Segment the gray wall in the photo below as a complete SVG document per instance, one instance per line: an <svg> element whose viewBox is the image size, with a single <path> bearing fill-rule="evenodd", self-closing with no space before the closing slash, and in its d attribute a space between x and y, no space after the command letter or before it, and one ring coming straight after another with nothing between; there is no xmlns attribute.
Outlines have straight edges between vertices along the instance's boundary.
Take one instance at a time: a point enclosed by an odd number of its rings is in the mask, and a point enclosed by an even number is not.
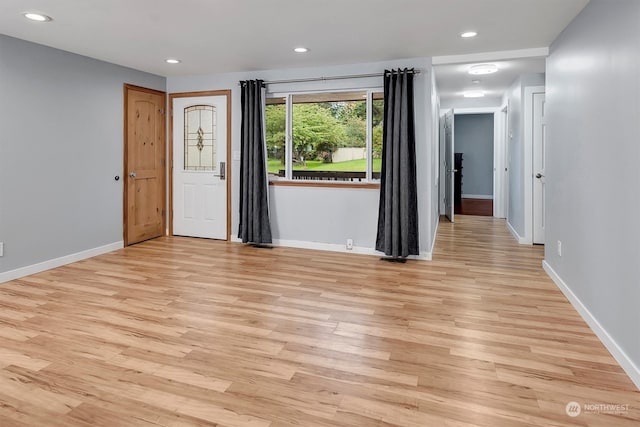
<svg viewBox="0 0 640 427"><path fill-rule="evenodd" d="M455 137L455 152L463 153L462 188L462 195L480 195L493 197L493 169L494 147L494 114L459 114L454 117Z"/></svg>
<svg viewBox="0 0 640 427"><path fill-rule="evenodd" d="M122 180L114 182L114 175L122 175L123 153L123 83L130 83L164 91L166 83L164 78L20 40L0 35L0 240L5 242L5 256L0 259L0 273L105 245L122 241Z"/></svg>
<svg viewBox="0 0 640 427"><path fill-rule="evenodd" d="M636 0L622 0L616 1L592 0L552 45L547 65L547 96L546 100L547 136L546 234L545 259L549 264L631 360L640 368L640 222L637 217L640 210L640 167L640 54L640 3ZM556 252L558 239L562 241L562 258Z"/></svg>
<svg viewBox="0 0 640 427"><path fill-rule="evenodd" d="M504 103L508 105L508 128L509 132L508 149L509 191L508 199L507 216L508 222L521 237L525 237L525 204L524 195L525 191L524 166L524 96L525 88L531 86L545 86L545 74L525 74L516 79L505 95Z"/></svg>
<svg viewBox="0 0 640 427"><path fill-rule="evenodd" d="M414 67L424 71L415 77L416 139L417 143L416 152L419 167L417 172L419 200L420 247L422 252L430 251L436 223L431 202L433 181L429 165L432 160L431 95L431 58L419 58L385 62L298 69L270 70L167 78L168 93L225 89L232 89L232 151L239 151L240 143L239 131L241 118L239 81L246 79L276 80L325 76L377 73L389 68ZM372 249L375 245L379 192L375 189L331 189L323 188L270 186L270 205L274 239L326 244L344 245L349 237L354 240L354 246ZM270 85L269 92L302 91L382 87L382 77ZM239 162L235 160L232 164L232 231L236 232L238 225Z"/></svg>
<svg viewBox="0 0 640 427"><path fill-rule="evenodd" d="M470 98L462 98L458 97L442 97L440 104L441 109L472 108L497 108L501 106L502 101L502 97L492 97Z"/></svg>

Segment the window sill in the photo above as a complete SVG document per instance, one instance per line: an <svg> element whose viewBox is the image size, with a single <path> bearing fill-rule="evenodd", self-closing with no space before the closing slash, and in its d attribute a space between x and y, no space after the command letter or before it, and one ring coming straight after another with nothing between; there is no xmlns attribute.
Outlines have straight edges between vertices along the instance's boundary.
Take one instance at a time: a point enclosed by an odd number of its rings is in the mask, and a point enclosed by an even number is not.
<svg viewBox="0 0 640 427"><path fill-rule="evenodd" d="M289 181L279 180L277 181L269 181L269 186L307 187L313 187L336 188L344 188L375 189L380 189L380 183L372 183L368 182L364 183L346 182L317 181L309 181L301 180Z"/></svg>

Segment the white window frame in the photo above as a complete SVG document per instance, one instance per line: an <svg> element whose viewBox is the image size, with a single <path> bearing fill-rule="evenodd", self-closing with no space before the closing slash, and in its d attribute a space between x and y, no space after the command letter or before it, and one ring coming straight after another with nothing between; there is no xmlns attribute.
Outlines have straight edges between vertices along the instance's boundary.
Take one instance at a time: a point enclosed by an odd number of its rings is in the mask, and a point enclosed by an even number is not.
<svg viewBox="0 0 640 427"><path fill-rule="evenodd" d="M384 92L383 87L369 87L365 88L337 89L332 89L309 91L291 91L271 92L267 93L266 98L281 98L285 99L285 152L286 159L285 169L285 177L278 179L270 178L270 183L285 183L289 182L298 183L302 185L307 184L321 185L324 184L354 186L370 184L379 184L381 179L373 179L373 154L372 131L373 95ZM365 179L357 182L349 181L341 181L319 180L293 179L293 95L300 95L333 93L340 93L343 92L366 92L366 134L365 147L367 151L367 157ZM264 161L268 161L267 155Z"/></svg>

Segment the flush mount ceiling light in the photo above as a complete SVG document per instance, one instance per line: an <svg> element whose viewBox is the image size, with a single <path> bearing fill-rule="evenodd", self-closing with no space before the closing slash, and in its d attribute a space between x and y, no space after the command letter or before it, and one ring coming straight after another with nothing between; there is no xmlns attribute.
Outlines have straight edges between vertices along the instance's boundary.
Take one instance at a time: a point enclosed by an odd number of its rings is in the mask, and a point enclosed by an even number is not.
<svg viewBox="0 0 640 427"><path fill-rule="evenodd" d="M485 92L480 90L475 90L477 91L467 91L463 93L463 96L466 98L478 98L483 97L485 96Z"/></svg>
<svg viewBox="0 0 640 427"><path fill-rule="evenodd" d="M469 74L476 75L481 75L490 74L494 73L498 71L498 67L494 64L477 64L472 66L471 66L468 71Z"/></svg>
<svg viewBox="0 0 640 427"><path fill-rule="evenodd" d="M171 59L166 59L166 62L170 64L177 64L181 63L181 60L175 59L169 58Z"/></svg>
<svg viewBox="0 0 640 427"><path fill-rule="evenodd" d="M472 83L475 84L479 84L480 82L480 80L476 79L472 80Z"/></svg>
<svg viewBox="0 0 640 427"><path fill-rule="evenodd" d="M305 53L309 51L309 49L305 47L297 47L293 50L297 53Z"/></svg>
<svg viewBox="0 0 640 427"><path fill-rule="evenodd" d="M26 12L22 15L26 18L33 21L40 22L47 22L52 21L52 17L43 14L32 12Z"/></svg>
<svg viewBox="0 0 640 427"><path fill-rule="evenodd" d="M473 31L468 31L460 34L460 37L463 38L472 38L477 36L478 34L477 32Z"/></svg>

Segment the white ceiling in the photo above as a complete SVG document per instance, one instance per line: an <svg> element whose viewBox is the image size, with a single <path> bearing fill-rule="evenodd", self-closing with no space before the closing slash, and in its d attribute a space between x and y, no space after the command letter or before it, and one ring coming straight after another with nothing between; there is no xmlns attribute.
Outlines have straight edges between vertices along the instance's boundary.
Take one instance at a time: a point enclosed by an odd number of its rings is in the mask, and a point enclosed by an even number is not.
<svg viewBox="0 0 640 427"><path fill-rule="evenodd" d="M589 0L192 0L0 0L0 33L164 76L199 74L234 71L315 66L390 60L403 58L476 53L548 46ZM49 23L30 23L20 15L27 10L43 12L55 18ZM461 39L458 34L467 30L479 31L479 36L474 39ZM291 50L300 44L312 49L307 55L296 54ZM170 57L180 58L183 62L175 67L163 61Z"/></svg>
<svg viewBox="0 0 640 427"><path fill-rule="evenodd" d="M463 99L463 92L473 90L484 90L486 98L492 98L501 97L515 79L521 74L536 73L541 73L545 71L545 57L540 57L492 61L486 61L497 65L499 70L497 73L480 76L475 76L468 74L469 65L484 61L476 61L469 63L462 63L442 65L436 65L434 69L438 90L442 105L454 105L456 101ZM472 83L472 80L480 80L477 84Z"/></svg>

